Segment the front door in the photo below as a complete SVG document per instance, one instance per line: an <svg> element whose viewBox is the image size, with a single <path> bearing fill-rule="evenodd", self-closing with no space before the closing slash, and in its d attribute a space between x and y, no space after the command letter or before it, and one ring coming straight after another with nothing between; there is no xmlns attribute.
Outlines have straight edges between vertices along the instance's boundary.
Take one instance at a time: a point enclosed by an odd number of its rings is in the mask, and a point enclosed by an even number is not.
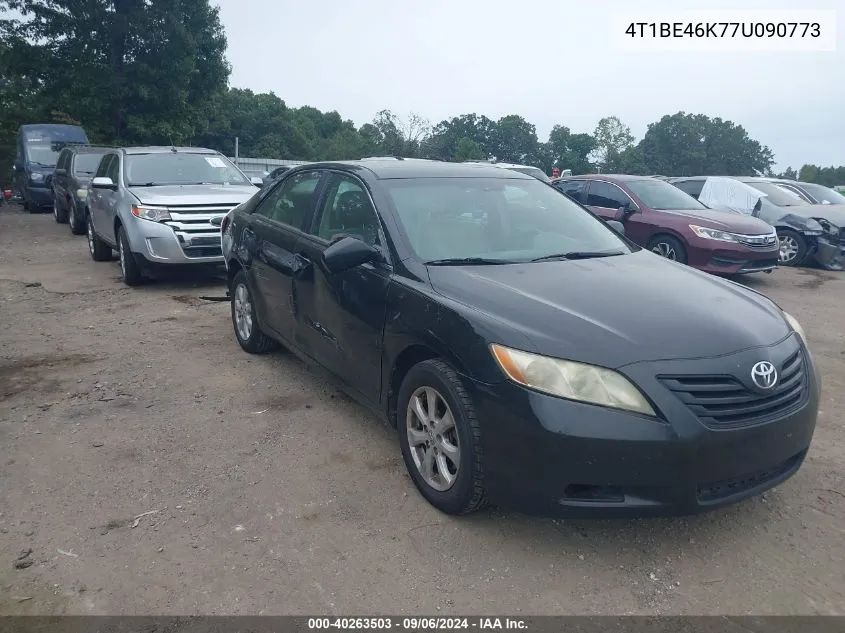
<svg viewBox="0 0 845 633"><path fill-rule="evenodd" d="M365 184L351 174L334 172L326 184L320 205L309 232L300 239L296 247L300 267L293 280L296 321L296 341L299 346L366 400L374 404L379 402L383 335L387 293L391 272L379 219ZM330 273L322 263L322 252L334 241L345 236L352 236L382 250L384 260L365 264L339 273Z"/></svg>
<svg viewBox="0 0 845 633"><path fill-rule="evenodd" d="M628 206L634 211L622 218L625 228L625 235L632 241L642 246L646 246L650 238L650 231L644 223L642 212L630 196L617 185L602 181L590 180L586 195L586 205L595 213L606 220L616 220L620 207Z"/></svg>
<svg viewBox="0 0 845 633"><path fill-rule="evenodd" d="M88 206L95 231L101 238L107 240L112 246L114 241L112 226L108 222L108 212L107 205L113 198L111 190L104 188L96 188L92 187L90 193L90 198L88 201ZM110 171L110 167L113 162L117 162L118 158L114 153L104 155L95 174L95 177L107 177Z"/></svg>
<svg viewBox="0 0 845 633"><path fill-rule="evenodd" d="M311 220L322 172L317 171L300 172L277 184L255 207L244 230L244 243L250 252L250 277L255 289L255 300L260 322L285 341L293 341L293 321L292 277L297 265L294 248L301 235L306 222Z"/></svg>

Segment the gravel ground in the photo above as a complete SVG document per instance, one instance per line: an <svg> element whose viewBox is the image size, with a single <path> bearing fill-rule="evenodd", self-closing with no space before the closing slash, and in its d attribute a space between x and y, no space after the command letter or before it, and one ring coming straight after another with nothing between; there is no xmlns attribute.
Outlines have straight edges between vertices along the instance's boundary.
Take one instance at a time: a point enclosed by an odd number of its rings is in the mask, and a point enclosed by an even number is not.
<svg viewBox="0 0 845 633"><path fill-rule="evenodd" d="M492 510L467 518L452 518L435 512L416 492L403 467L395 434L346 397L325 377L284 353L254 358L240 351L231 330L228 303L203 300L226 292L220 279L170 279L132 290L120 283L117 263L94 263L84 241L48 215L27 215L14 206L0 208L0 614L718 614L845 614L845 400L844 276L816 270L782 270L746 282L777 300L803 323L824 380L822 411L810 457L798 475L764 496L707 515L686 519L598 522L539 520Z"/></svg>

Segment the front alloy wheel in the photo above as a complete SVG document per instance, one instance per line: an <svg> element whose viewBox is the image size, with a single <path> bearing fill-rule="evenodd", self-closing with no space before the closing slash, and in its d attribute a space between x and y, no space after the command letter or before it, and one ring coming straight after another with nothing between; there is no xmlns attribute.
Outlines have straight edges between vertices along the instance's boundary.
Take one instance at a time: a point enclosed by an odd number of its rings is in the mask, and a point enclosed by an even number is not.
<svg viewBox="0 0 845 633"><path fill-rule="evenodd" d="M441 394L435 388L424 386L416 390L408 403L406 425L409 446L414 464L425 482L435 490L443 492L452 487L457 479L461 463L460 442L451 409Z"/></svg>
<svg viewBox="0 0 845 633"><path fill-rule="evenodd" d="M804 238L796 232L784 229L778 232L779 247L778 258L779 265L784 266L800 266L806 256L807 248Z"/></svg>

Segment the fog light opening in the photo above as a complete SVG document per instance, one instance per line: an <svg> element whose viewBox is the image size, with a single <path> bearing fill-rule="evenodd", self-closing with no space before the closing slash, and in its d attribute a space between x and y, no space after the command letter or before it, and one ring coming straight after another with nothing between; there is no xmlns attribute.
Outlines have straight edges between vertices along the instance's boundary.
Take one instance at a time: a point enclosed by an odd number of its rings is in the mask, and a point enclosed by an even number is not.
<svg viewBox="0 0 845 633"><path fill-rule="evenodd" d="M616 486L602 486L579 484L570 484L565 488L564 493L565 499L583 502L624 503L625 496L621 488Z"/></svg>

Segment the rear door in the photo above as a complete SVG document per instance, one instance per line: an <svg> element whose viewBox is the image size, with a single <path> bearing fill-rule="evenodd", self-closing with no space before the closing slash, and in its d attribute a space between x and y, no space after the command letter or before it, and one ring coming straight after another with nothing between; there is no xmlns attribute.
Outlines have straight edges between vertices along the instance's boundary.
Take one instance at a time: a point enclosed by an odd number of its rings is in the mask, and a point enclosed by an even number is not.
<svg viewBox="0 0 845 633"><path fill-rule="evenodd" d="M63 149L60 153L52 179L52 186L55 204L61 209L65 208L66 204L66 199L71 159L71 151L68 149Z"/></svg>
<svg viewBox="0 0 845 633"><path fill-rule="evenodd" d="M325 187L317 213L308 231L296 244L297 256L302 264L293 277L293 291L296 315L296 343L320 364L336 375L368 402L375 404L379 402L384 320L388 287L392 270L387 253L382 227L369 191L364 182L350 173L333 172ZM321 255L331 243L345 236L353 236L382 251L382 261L367 263L341 273L331 273L324 266Z"/></svg>
<svg viewBox="0 0 845 633"><path fill-rule="evenodd" d="M294 247L302 235L307 222L312 218L323 172L316 169L297 173L279 183L260 200L250 215L243 233L243 246L249 250L248 275L254 291L256 307L260 322L284 341L293 341L293 315L292 276L297 266Z"/></svg>

